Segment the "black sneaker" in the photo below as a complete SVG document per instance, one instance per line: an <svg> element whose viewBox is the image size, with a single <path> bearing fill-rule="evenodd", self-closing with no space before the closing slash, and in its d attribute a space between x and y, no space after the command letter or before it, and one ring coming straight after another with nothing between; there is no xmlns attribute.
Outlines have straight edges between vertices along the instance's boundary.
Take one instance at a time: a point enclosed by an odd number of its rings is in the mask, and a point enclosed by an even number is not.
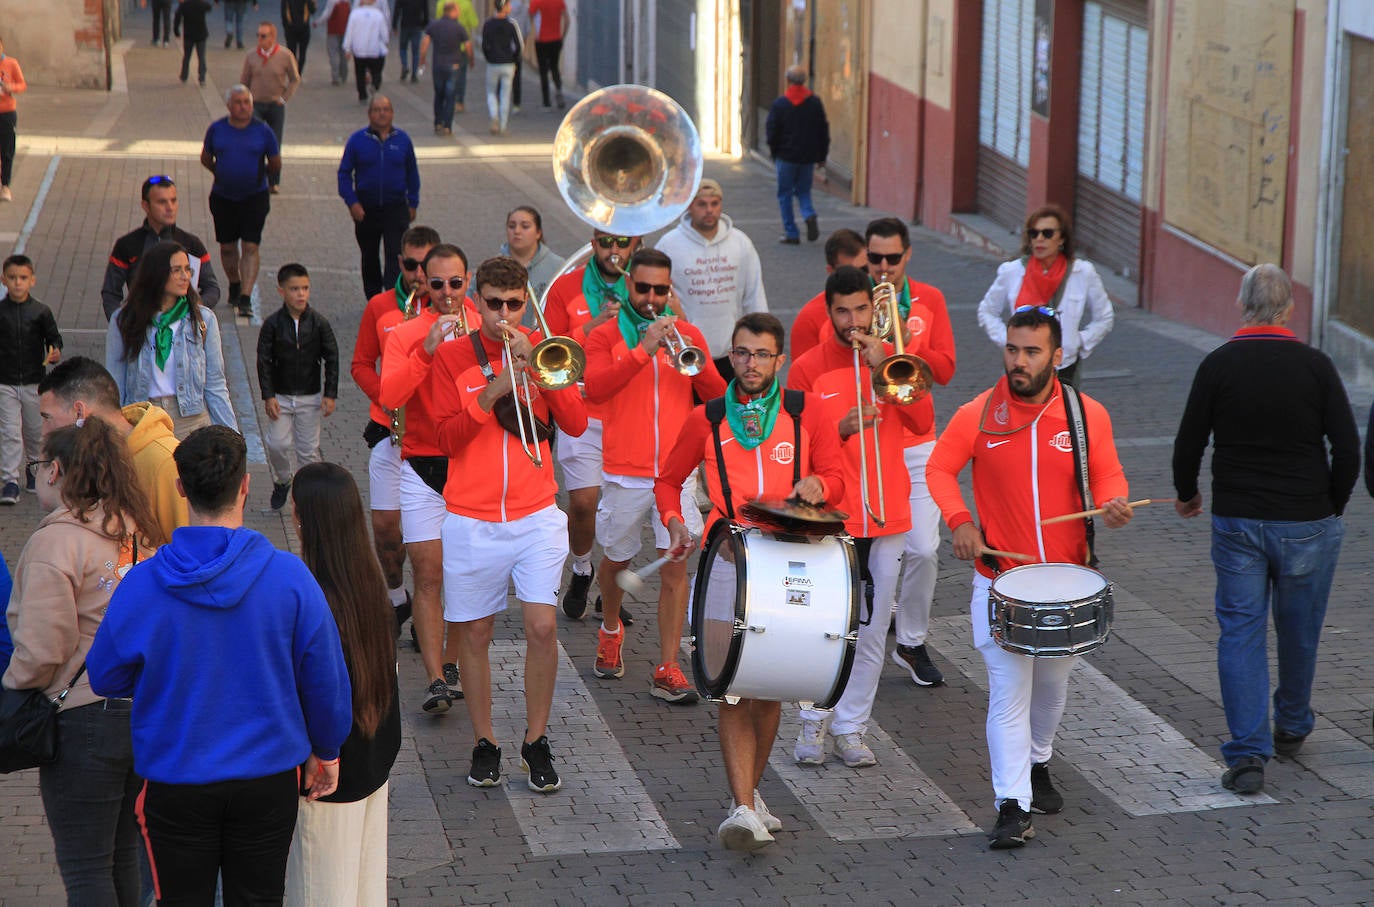
<svg viewBox="0 0 1374 907"><path fill-rule="evenodd" d="M411 617L413 605L411 595L407 590L405 600L401 605L393 606L396 621L397 633L399 633L406 620Z"/></svg>
<svg viewBox="0 0 1374 907"><path fill-rule="evenodd" d="M290 481L283 483L274 482L270 502L271 510L280 510L286 502L288 497L290 486Z"/></svg>
<svg viewBox="0 0 1374 907"><path fill-rule="evenodd" d="M1004 801L999 810L997 822L993 830L988 836L991 849L1009 849L1023 847L1027 839L1034 837L1034 830L1030 813L1021 809L1015 798Z"/></svg>
<svg viewBox="0 0 1374 907"><path fill-rule="evenodd" d="M237 314L242 317L251 318L252 312L251 295L240 295L237 300L236 305Z"/></svg>
<svg viewBox="0 0 1374 907"><path fill-rule="evenodd" d="M442 714L450 709L452 701L452 695L447 685L443 679L436 679L426 688L426 697L422 705L423 711L433 714Z"/></svg>
<svg viewBox="0 0 1374 907"><path fill-rule="evenodd" d="M543 793L551 793L561 788L561 781L554 767L547 736L542 736L535 741L523 743L521 750L522 767L528 774L527 784L530 790Z"/></svg>
<svg viewBox="0 0 1374 907"><path fill-rule="evenodd" d="M1258 757L1244 757L1239 760L1223 774L1221 782L1224 789L1240 793L1257 793L1262 790L1264 781L1264 760Z"/></svg>
<svg viewBox="0 0 1374 907"><path fill-rule="evenodd" d="M3 490L0 490L0 504L7 505L12 505L17 504L21 493L19 485L15 482L4 483Z"/></svg>
<svg viewBox="0 0 1374 907"><path fill-rule="evenodd" d="M1030 811L1037 814L1057 814L1063 809L1063 797L1054 787L1048 769L1048 763L1032 764L1030 776L1032 791L1032 799Z"/></svg>
<svg viewBox="0 0 1374 907"><path fill-rule="evenodd" d="M562 608L567 617L574 620L580 620L584 617L587 607L587 599L591 584L595 574L594 566L591 573L586 576L573 572L568 588L563 598Z"/></svg>
<svg viewBox="0 0 1374 907"><path fill-rule="evenodd" d="M1273 746L1276 755L1287 758L1291 758L1295 756L1301 751L1307 735L1296 735L1281 731L1276 731L1273 736Z"/></svg>
<svg viewBox="0 0 1374 907"><path fill-rule="evenodd" d="M229 288L227 298L232 302L236 303L241 294L241 283L235 282L229 284Z"/></svg>
<svg viewBox="0 0 1374 907"><path fill-rule="evenodd" d="M467 778L469 785L476 787L494 787L500 783L500 769L501 749L485 738L481 738L474 749L471 768Z"/></svg>
<svg viewBox="0 0 1374 907"><path fill-rule="evenodd" d="M464 698L464 694L461 686L461 682L457 665L453 663L444 663L442 667L444 683L449 689L452 700L456 701Z"/></svg>
<svg viewBox="0 0 1374 907"><path fill-rule="evenodd" d="M622 601L620 612L620 622L625 626L632 626L636 623L633 616ZM599 595L594 606L595 617L599 619L603 618L602 601Z"/></svg>
<svg viewBox="0 0 1374 907"><path fill-rule="evenodd" d="M805 223L807 231L807 237L808 241L813 242L819 238L819 230L818 219L816 215L805 218Z"/></svg>
<svg viewBox="0 0 1374 907"><path fill-rule="evenodd" d="M892 661L907 670L913 681L919 686L937 686L943 683L943 675L930 659L925 645L907 646L899 644L892 654Z"/></svg>

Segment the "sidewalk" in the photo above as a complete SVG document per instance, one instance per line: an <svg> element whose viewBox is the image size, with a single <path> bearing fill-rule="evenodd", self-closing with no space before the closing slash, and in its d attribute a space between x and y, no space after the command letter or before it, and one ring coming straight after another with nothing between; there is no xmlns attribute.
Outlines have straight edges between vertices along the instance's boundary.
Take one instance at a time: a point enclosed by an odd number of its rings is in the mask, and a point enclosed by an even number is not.
<svg viewBox="0 0 1374 907"><path fill-rule="evenodd" d="M1271 763L1265 797L1245 799L1220 792L1217 747L1225 730L1216 685L1207 526L1177 519L1167 505L1144 508L1127 530L1099 533L1099 555L1119 594L1113 641L1077 670L1054 771L1069 804L1059 816L1037 817L1037 838L1021 852L989 853L980 830L993 819L984 740L985 675L968 642L968 567L944 552L930 643L949 685L918 690L892 665L883 677L870 731L881 765L857 773L832 763L812 772L791 765L789 740L779 744L761 793L786 825L776 844L751 859L718 850L714 836L726 802L711 705L675 709L647 696L646 679L657 645L651 604L640 604L625 649L627 676L617 683L594 679L595 624L560 621L561 663L551 739L566 789L538 800L526 792L511 741L521 732L519 621L499 620L492 660L508 785L481 792L462 783L473 740L462 705L439 719L418 712L421 671L414 652L400 652L405 739L392 782L389 898L401 905L480 903L715 903L1366 904L1374 887L1374 851L1368 826L1374 786L1368 662L1374 631L1364 599L1374 567L1374 504L1360 485L1347 515L1348 536L1330 607L1314 702L1319 725L1300 759ZM210 176L196 160L206 125L223 114L222 91L237 80L244 53L217 47L221 23L213 20L206 88L177 82L178 52L148 47L146 11L126 21L125 94L70 93L36 87L20 98L20 151L13 204L0 206L0 247L22 241L39 268L35 295L55 309L68 354L104 355L99 289L110 245L139 221L138 184L151 173L171 174L180 188L180 225L207 240L219 268L206 202ZM538 109L538 83L525 71L525 107L504 137L488 137L479 66L451 138L432 136L430 82L399 84L393 59L383 88L418 148L423 184L419 219L464 248L475 264L500 246L506 211L526 202L541 210L549 247L567 255L590 237L590 229L567 210L553 185L547 156L560 116ZM335 189L342 141L367 120L352 88L329 86L322 33L311 44L303 85L287 111L282 192L274 197L262 248L259 314L275 309L275 269L293 259L311 269L315 306L333 322L347 363L363 304L351 224ZM1196 364L1223 339L1120 308L1115 329L1086 367L1085 389L1109 408L1134 497L1172 498L1169 463L1173 435ZM976 325L975 308L995 273L995 258L917 228L911 271L945 292L961 357L955 381L934 393L941 422L1001 374L1000 356ZM771 171L752 161L708 160L705 171L725 186L724 210L758 246L771 308L787 323L824 280L821 243L782 247ZM33 771L0 779L0 907L62 903L62 894ZM338 412L325 423L324 453L366 482L365 399L344 374ZM252 357L258 330L220 307L226 355L244 428L261 417ZM285 548L295 544L284 516L266 509L271 478L255 463L247 522ZM12 564L40 515L33 495L0 513L0 546ZM882 214L817 194L822 234ZM1350 388L1361 425L1374 388Z"/></svg>

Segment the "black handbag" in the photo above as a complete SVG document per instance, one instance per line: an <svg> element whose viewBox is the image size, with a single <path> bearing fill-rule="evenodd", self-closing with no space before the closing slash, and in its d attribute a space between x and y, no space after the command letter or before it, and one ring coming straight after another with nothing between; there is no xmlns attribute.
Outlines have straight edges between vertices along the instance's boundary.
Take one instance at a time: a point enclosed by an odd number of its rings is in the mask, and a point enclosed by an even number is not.
<svg viewBox="0 0 1374 907"><path fill-rule="evenodd" d="M55 698L51 700L39 689L20 690L0 689L0 772L5 774L54 763L58 756L58 714L69 692L85 670L84 663L67 687Z"/></svg>

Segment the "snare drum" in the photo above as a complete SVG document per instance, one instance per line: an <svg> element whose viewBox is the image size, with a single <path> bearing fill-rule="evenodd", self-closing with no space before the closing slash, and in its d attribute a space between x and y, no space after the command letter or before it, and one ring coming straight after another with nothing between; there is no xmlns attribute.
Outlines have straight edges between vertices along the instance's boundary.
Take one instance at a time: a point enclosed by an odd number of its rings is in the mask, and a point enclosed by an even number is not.
<svg viewBox="0 0 1374 907"><path fill-rule="evenodd" d="M858 566L852 540L847 536L798 536L777 534L720 520L712 529L696 575L691 622L693 638L692 665L697 688L708 699L732 702L742 699L794 702L830 709L841 696L853 665L859 616Z"/></svg>
<svg viewBox="0 0 1374 907"><path fill-rule="evenodd" d="M988 603L991 637L1001 648L1014 653L1044 657L1080 655L1097 649L1106 641L1110 633L1114 610L1111 585L1100 572L1085 566L1063 563L1042 563L1020 566L999 574L991 584Z"/></svg>

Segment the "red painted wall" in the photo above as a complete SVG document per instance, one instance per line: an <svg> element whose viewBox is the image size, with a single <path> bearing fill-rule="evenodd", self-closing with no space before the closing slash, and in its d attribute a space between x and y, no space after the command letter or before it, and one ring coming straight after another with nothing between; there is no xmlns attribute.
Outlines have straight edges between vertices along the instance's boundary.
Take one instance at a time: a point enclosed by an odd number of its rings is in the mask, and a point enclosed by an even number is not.
<svg viewBox="0 0 1374 907"><path fill-rule="evenodd" d="M869 114L867 136L867 197L864 203L884 211L889 211L906 220L916 217L916 189L920 165L919 158L921 109L925 103L918 96L877 75L869 73Z"/></svg>

